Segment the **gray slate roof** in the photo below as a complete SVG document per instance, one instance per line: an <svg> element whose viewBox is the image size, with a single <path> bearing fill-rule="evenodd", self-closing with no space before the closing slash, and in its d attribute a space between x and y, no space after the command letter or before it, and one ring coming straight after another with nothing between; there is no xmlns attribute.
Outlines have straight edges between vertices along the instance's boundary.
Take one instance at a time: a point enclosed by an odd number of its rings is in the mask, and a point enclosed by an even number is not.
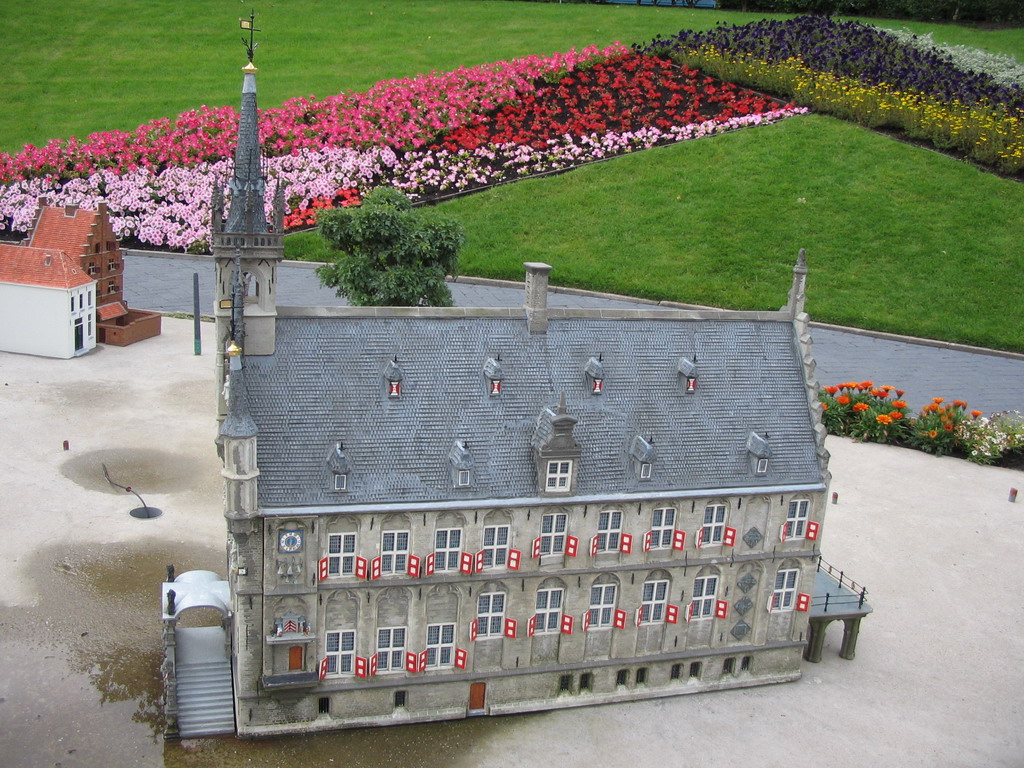
<svg viewBox="0 0 1024 768"><path fill-rule="evenodd" d="M592 495L815 484L822 482L802 366L792 326L787 320L731 320L723 313L723 320L552 318L547 334L529 335L524 318L508 317L278 317L275 355L244 358L249 411L258 428L259 498L262 508L415 502L442 504L457 500L520 499L538 496L532 442L541 410L555 407L564 391L567 413L578 420L573 436L581 445L577 494ZM450 453L457 440L472 454L473 482L469 488L454 488ZM767 437L772 456L767 476L753 474L748 447L751 432ZM653 447L652 479L638 480L631 450L638 435ZM340 441L348 467L347 491L335 491L329 459ZM600 356L605 378L603 395L592 396L584 370L590 358ZM501 396L489 397L484 365L499 356L503 382ZM684 393L678 366L682 355L695 362L698 379L696 393ZM401 398L389 399L384 371L396 358L403 372Z"/></svg>

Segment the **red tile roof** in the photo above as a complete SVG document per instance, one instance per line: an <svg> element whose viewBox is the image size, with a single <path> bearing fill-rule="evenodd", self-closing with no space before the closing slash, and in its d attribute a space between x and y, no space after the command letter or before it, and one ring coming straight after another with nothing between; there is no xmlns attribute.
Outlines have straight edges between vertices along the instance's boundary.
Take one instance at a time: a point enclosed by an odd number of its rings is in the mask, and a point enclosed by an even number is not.
<svg viewBox="0 0 1024 768"><path fill-rule="evenodd" d="M58 249L72 256L82 256L88 249L89 237L98 221L99 212L79 208L75 206L61 207L43 206L28 244L34 247Z"/></svg>
<svg viewBox="0 0 1024 768"><path fill-rule="evenodd" d="M124 304L120 302L111 302L97 308L98 321L105 321L126 315L128 311Z"/></svg>
<svg viewBox="0 0 1024 768"><path fill-rule="evenodd" d="M56 249L23 246L14 244L0 244L0 283L9 283L66 289L65 290L89 284L95 281L80 267L80 260Z"/></svg>

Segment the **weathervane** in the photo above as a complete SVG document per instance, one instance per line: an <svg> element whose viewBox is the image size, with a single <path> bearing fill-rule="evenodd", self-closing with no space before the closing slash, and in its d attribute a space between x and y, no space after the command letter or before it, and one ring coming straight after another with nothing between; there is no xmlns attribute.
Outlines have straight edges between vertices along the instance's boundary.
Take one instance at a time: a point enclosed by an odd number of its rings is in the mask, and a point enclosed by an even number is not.
<svg viewBox="0 0 1024 768"><path fill-rule="evenodd" d="M249 62L254 63L254 53L259 44L258 42L254 42L254 33L262 30L255 29L254 22L255 15L253 9L251 9L249 19L240 18L240 28L250 32L248 43L243 35L241 39L247 50Z"/></svg>

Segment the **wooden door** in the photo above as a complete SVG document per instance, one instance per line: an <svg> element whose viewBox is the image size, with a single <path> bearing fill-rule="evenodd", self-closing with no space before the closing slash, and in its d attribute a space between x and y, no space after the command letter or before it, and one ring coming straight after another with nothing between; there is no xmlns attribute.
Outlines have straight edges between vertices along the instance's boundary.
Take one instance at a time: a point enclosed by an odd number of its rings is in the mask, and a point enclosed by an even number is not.
<svg viewBox="0 0 1024 768"><path fill-rule="evenodd" d="M289 671L302 670L304 666L303 661L303 648L300 644L289 648Z"/></svg>
<svg viewBox="0 0 1024 768"><path fill-rule="evenodd" d="M469 711L481 711L485 709L486 687L486 683L479 682L477 683L472 683L470 688L469 707Z"/></svg>

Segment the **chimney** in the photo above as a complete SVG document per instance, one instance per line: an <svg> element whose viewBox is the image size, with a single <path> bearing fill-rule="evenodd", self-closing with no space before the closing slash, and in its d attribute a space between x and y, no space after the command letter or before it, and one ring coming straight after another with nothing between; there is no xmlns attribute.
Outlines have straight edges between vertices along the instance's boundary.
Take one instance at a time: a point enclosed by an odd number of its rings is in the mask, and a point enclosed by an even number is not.
<svg viewBox="0 0 1024 768"><path fill-rule="evenodd" d="M537 262L528 262L524 264L526 272L524 307L526 311L529 331L532 334L541 334L546 333L548 325L547 302L548 276L552 267L546 264Z"/></svg>
<svg viewBox="0 0 1024 768"><path fill-rule="evenodd" d="M64 206L64 216L70 218L75 218L78 209L78 205L69 204Z"/></svg>

